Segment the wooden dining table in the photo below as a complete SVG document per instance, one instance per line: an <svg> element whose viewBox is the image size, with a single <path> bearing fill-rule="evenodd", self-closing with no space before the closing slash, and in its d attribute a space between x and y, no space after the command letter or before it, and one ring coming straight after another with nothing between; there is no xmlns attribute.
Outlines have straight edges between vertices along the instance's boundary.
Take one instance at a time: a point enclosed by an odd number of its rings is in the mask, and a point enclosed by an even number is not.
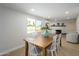
<svg viewBox="0 0 79 59"><path fill-rule="evenodd" d="M27 37L24 39L25 43L25 55L28 56L28 52L29 48L28 43L30 43L34 45L40 47L38 48L42 48L43 54L45 57L47 54L47 47L51 44L53 39L52 40L52 36L50 36L46 38L41 35L37 35L36 37Z"/></svg>

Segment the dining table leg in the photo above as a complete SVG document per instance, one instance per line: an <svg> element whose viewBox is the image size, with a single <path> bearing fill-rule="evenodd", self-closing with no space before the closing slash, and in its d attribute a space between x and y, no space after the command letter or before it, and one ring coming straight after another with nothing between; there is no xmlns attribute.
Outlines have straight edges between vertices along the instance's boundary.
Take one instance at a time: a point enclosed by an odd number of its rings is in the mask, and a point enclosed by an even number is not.
<svg viewBox="0 0 79 59"><path fill-rule="evenodd" d="M47 56L47 49L45 47L45 56Z"/></svg>
<svg viewBox="0 0 79 59"><path fill-rule="evenodd" d="M46 48L43 48L43 55L46 56L47 56L47 52Z"/></svg>
<svg viewBox="0 0 79 59"><path fill-rule="evenodd" d="M60 40L60 47L62 47L62 40ZM62 39L62 38L61 37L61 39Z"/></svg>
<svg viewBox="0 0 79 59"><path fill-rule="evenodd" d="M28 43L29 42L25 41L25 56L28 56Z"/></svg>
<svg viewBox="0 0 79 59"><path fill-rule="evenodd" d="M61 46L61 39L60 41L60 48Z"/></svg>

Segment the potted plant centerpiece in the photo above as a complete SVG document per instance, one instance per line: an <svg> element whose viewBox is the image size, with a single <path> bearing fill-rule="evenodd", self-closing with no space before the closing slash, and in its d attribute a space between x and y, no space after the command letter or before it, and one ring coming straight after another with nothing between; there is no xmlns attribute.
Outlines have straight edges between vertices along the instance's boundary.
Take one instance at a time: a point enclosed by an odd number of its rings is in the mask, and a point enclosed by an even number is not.
<svg viewBox="0 0 79 59"><path fill-rule="evenodd" d="M46 22L44 25L44 27L43 25L41 29L42 31L42 35L46 38L50 37L49 36L49 31L50 29L48 25L50 23Z"/></svg>

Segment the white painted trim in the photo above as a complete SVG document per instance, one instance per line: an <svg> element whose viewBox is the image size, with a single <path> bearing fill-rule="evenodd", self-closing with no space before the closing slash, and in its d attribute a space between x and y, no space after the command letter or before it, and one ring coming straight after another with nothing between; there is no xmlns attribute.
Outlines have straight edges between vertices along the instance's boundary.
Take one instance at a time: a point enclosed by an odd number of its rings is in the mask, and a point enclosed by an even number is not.
<svg viewBox="0 0 79 59"><path fill-rule="evenodd" d="M14 48L10 49L0 53L0 56L7 54L10 52L11 52L20 48L24 47L24 45L19 45L21 46L18 46Z"/></svg>

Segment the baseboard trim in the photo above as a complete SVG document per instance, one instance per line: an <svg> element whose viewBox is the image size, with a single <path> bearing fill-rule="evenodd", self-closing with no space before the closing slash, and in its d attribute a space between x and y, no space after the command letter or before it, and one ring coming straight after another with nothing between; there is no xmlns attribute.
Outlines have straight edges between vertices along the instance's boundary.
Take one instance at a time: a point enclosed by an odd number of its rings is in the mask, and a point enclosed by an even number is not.
<svg viewBox="0 0 79 59"><path fill-rule="evenodd" d="M0 56L2 56L9 53L18 49L24 47L24 45L19 45L21 46L18 46L14 48L7 50L1 53L0 52Z"/></svg>

